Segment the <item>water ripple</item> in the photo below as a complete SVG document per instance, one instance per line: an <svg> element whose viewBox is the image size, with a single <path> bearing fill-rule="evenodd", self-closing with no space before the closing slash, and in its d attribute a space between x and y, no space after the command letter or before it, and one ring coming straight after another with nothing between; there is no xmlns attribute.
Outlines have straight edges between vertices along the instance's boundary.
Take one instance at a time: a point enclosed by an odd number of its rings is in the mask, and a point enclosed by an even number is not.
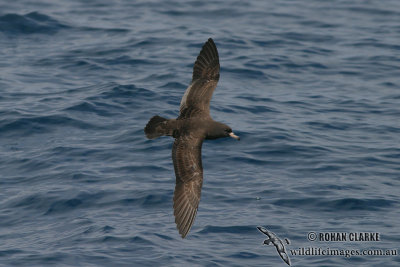
<svg viewBox="0 0 400 267"><path fill-rule="evenodd" d="M265 238L255 227L261 225L293 243L286 248L309 247L305 233L311 231L379 232L383 238L375 248L395 248L398 242L400 148L399 99L399 1L233 1L229 3L222 1L37 1L19 0L0 4L0 266L255 266L284 264L273 247L260 245ZM212 36L220 56L221 75L211 103L210 113L213 118L229 125L241 138L240 143L230 139L206 140L202 146L203 184L201 200L196 220L187 238L181 239L174 223L173 202L175 178L171 155L173 139L165 136L152 141L145 138L143 128L153 115L177 118L181 98L191 79L193 64L203 43ZM399 266L397 257L290 257L294 266L342 266L346 265Z"/></svg>

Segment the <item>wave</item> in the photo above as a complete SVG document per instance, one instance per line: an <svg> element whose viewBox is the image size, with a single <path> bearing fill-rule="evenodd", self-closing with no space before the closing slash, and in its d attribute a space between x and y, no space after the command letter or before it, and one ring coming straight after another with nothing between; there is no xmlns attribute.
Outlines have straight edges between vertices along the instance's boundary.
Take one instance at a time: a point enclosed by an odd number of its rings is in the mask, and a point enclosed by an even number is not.
<svg viewBox="0 0 400 267"><path fill-rule="evenodd" d="M13 13L7 14L0 16L0 32L11 34L32 34L36 33L47 34L53 34L58 31L62 29L69 28L68 26L47 15L36 12L32 12L24 15L21 15Z"/></svg>
<svg viewBox="0 0 400 267"><path fill-rule="evenodd" d="M306 198L284 199L279 200L274 202L275 205L279 206L304 209L314 210L317 212L321 211L332 212L332 210L341 211L353 211L357 210L360 211L364 210L369 211L376 211L388 208L393 207L397 202L391 200L378 198L363 199L357 198L345 198L329 200L311 197L313 198ZM320 207L318 209L315 207Z"/></svg>
<svg viewBox="0 0 400 267"><path fill-rule="evenodd" d="M15 119L6 119L0 122L0 135L13 136L15 134L19 136L26 136L37 133L43 133L50 132L56 128L53 127L63 127L68 126L81 129L94 128L102 128L93 123L89 123L82 120L69 117L69 116L59 114L57 115L48 115L38 116L26 117Z"/></svg>

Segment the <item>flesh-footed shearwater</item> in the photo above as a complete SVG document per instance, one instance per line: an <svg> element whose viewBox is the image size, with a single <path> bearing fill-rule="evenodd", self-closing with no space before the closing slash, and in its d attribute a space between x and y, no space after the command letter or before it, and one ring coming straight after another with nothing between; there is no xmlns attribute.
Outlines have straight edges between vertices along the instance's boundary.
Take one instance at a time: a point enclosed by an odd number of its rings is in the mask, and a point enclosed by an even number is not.
<svg viewBox="0 0 400 267"><path fill-rule="evenodd" d="M215 139L225 137L231 137L239 140L240 138L233 133L230 127L222 123L214 121L211 117L209 107L213 92L217 85L220 74L220 69L218 52L214 41L210 38L203 46L201 51L197 58L193 68L193 74L191 83L186 90L182 98L180 105L180 113L177 119L168 119L158 116L151 117L144 130L147 138L152 139L162 136L171 136L175 138L172 150L172 156L176 179L176 183L173 202L175 221L178 231L184 239L189 231L194 221L197 212L201 194L201 189L203 181L203 171L201 155L201 149L204 139Z"/></svg>

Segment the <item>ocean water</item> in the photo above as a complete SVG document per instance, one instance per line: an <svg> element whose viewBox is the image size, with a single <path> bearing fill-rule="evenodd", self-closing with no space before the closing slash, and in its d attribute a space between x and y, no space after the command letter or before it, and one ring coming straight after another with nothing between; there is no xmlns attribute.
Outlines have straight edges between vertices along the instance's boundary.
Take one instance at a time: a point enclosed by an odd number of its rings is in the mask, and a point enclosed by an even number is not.
<svg viewBox="0 0 400 267"><path fill-rule="evenodd" d="M400 1L379 1L218 1L77 1L0 1L0 266L286 266L273 246L261 245L266 238L256 227L263 226L281 238L291 240L285 246L293 266L400 266L400 256L354 256L292 255L290 250L310 247L343 250L400 249ZM178 116L180 99L191 79L193 63L203 43L211 36L220 50L221 76L211 104L211 113L214 119L230 125L241 138L240 142L230 139L207 141L203 144L204 183L197 218L187 238L182 240L175 227L172 204L175 177L171 157L172 138L165 137L153 140L145 139L143 129L149 118L156 114L170 118ZM311 232L320 233L331 232L346 233L371 232L379 234L380 242L358 241L327 242L307 240Z"/></svg>

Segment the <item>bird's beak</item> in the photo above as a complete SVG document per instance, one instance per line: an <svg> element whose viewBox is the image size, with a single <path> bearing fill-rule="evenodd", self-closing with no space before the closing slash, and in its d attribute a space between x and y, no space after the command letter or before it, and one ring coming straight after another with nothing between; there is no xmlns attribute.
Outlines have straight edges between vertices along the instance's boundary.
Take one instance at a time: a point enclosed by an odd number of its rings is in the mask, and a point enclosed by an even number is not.
<svg viewBox="0 0 400 267"><path fill-rule="evenodd" d="M240 139L240 137L236 135L232 132L228 134L230 135L229 136L239 141Z"/></svg>

